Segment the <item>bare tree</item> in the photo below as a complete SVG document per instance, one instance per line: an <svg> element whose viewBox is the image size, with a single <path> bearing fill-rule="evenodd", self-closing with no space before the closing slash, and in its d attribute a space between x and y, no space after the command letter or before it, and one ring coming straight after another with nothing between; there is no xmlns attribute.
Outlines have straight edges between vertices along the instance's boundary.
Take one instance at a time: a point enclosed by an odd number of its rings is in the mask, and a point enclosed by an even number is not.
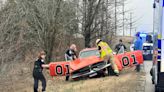
<svg viewBox="0 0 164 92"><path fill-rule="evenodd" d="M83 33L85 41L85 47L89 47L89 43L90 45L92 31L94 31L94 28L92 27L93 25L94 19L95 21L96 16L98 13L100 6L102 0L96 0L98 1L94 0L83 0L83 6L84 10L83 14L84 12L83 19Z"/></svg>
<svg viewBox="0 0 164 92"><path fill-rule="evenodd" d="M78 34L82 34L84 37L85 47L89 47L90 43L97 38L101 38L110 42L114 38L115 28L117 25L117 32L124 26L129 25L129 23L122 23L122 19L120 19L121 14L127 15L125 14L129 12L124 11L124 12L120 11L122 4L122 0L117 0L117 12L115 12L115 3L113 0L8 0L5 5L1 8L0 13L0 55L1 63L4 62L11 61L14 59L20 59L25 57L27 50L31 51L33 48L36 51L42 49L47 52L47 62L54 61L60 52L64 52L58 50L63 48L65 49L67 45L75 41L72 40L78 39L73 35ZM117 19L115 19L115 13L117 14ZM126 22L126 15L124 21Z"/></svg>
<svg viewBox="0 0 164 92"><path fill-rule="evenodd" d="M70 7L69 2L60 0L55 0L57 1L51 0L22 0L10 0L7 4L0 12L1 13L0 20L1 18L0 25L0 32L1 38L2 38L0 42L1 50L11 50L7 53L7 52L8 51L4 51L2 52L6 52L5 55L8 54L8 56L11 55L11 51L13 52L14 55L11 57L15 58L13 57L16 55L25 55L26 50L28 50L36 48L45 50L47 53L47 63L55 59L52 58L56 47L57 48L58 48L62 39L63 35L67 35L64 33L75 28L76 23L74 19L75 15L73 11L73 7ZM15 53L16 50L20 54L15 54ZM4 46L8 45L8 47L3 48L5 47ZM7 49L7 48L11 48L12 49ZM22 54L20 52L21 50Z"/></svg>

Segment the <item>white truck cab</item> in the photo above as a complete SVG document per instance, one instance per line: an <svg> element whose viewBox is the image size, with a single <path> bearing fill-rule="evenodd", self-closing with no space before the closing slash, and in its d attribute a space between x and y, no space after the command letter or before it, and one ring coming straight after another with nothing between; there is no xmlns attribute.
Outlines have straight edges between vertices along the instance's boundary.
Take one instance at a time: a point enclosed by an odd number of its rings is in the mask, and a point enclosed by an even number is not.
<svg viewBox="0 0 164 92"><path fill-rule="evenodd" d="M155 12L154 21L154 39L153 44L154 42L153 47L153 64L150 74L151 72L152 78L152 82L155 86L155 92L164 92L164 0L155 0L154 7Z"/></svg>

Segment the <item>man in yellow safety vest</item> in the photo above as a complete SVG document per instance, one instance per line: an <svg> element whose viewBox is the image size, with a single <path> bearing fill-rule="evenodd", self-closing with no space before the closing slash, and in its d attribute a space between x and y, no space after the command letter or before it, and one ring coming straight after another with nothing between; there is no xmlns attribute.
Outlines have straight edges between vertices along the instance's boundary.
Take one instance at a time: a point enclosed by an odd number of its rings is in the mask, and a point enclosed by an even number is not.
<svg viewBox="0 0 164 92"><path fill-rule="evenodd" d="M116 65L114 60L114 56L112 52L114 52L112 50L107 43L102 41L101 39L97 39L96 42L96 44L100 53L100 55L101 59L102 59L107 62L110 62L114 71L115 75L118 76L119 75L119 71L117 65Z"/></svg>

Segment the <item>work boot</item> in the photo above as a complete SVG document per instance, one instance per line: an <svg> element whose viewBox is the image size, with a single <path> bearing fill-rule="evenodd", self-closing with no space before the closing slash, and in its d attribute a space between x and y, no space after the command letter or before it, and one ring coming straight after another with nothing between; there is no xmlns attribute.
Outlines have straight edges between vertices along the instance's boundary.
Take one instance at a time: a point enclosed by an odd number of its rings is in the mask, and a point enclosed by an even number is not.
<svg viewBox="0 0 164 92"><path fill-rule="evenodd" d="M66 77L65 81L69 81L69 75L66 75Z"/></svg>
<svg viewBox="0 0 164 92"><path fill-rule="evenodd" d="M119 76L119 73L115 73L115 76Z"/></svg>
<svg viewBox="0 0 164 92"><path fill-rule="evenodd" d="M118 70L114 70L115 74L115 76L119 76L119 71Z"/></svg>

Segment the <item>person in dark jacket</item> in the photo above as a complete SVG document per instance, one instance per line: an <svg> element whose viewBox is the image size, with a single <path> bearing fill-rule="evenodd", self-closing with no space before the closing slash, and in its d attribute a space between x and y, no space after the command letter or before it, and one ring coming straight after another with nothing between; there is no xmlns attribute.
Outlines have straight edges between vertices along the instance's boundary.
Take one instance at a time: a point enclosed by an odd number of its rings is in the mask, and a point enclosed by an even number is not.
<svg viewBox="0 0 164 92"><path fill-rule="evenodd" d="M34 92L38 92L38 85L39 79L42 83L42 92L45 92L46 90L46 80L42 72L43 71L43 67L45 63L44 62L46 55L44 51L40 52L37 60L35 61L33 71L34 85Z"/></svg>
<svg viewBox="0 0 164 92"><path fill-rule="evenodd" d="M68 62L76 59L77 58L77 54L76 53L77 49L75 44L72 44L68 50L66 51L65 56L65 60ZM69 75L66 75L66 81L70 80L69 79Z"/></svg>
<svg viewBox="0 0 164 92"><path fill-rule="evenodd" d="M115 47L116 52L118 53L122 46L123 47L125 51L127 49L125 45L123 43L121 38L119 41L119 42Z"/></svg>
<svg viewBox="0 0 164 92"><path fill-rule="evenodd" d="M72 44L68 50L66 51L65 55L65 59L66 61L75 60L77 57L76 53L77 49L75 44Z"/></svg>

